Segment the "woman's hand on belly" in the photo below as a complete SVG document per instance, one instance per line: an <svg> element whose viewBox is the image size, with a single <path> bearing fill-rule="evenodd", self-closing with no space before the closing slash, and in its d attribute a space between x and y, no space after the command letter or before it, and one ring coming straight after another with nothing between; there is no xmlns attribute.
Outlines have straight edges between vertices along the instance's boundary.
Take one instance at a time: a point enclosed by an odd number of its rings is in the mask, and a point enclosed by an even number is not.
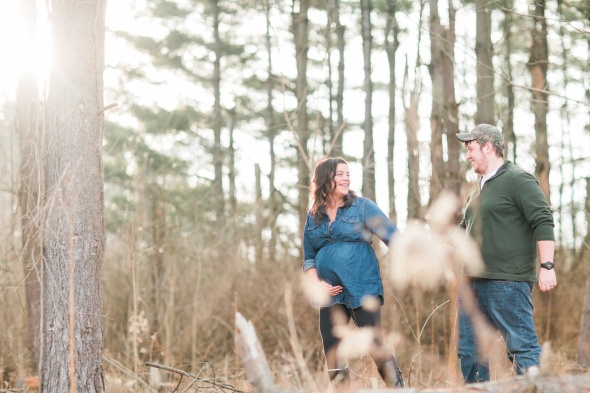
<svg viewBox="0 0 590 393"><path fill-rule="evenodd" d="M338 285L334 286L325 281L321 281L321 283L330 296L335 296L342 292L342 286Z"/></svg>
<svg viewBox="0 0 590 393"><path fill-rule="evenodd" d="M339 285L332 285L325 281L319 279L316 268L311 268L306 271L306 279L304 288L309 293L310 298L320 303L328 302L330 297L335 296L341 293L343 288Z"/></svg>

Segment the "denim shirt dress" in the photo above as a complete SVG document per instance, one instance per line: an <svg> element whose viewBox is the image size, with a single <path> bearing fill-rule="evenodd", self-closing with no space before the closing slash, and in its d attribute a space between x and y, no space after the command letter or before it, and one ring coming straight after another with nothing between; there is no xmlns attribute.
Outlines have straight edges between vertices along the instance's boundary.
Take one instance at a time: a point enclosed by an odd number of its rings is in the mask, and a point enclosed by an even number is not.
<svg viewBox="0 0 590 393"><path fill-rule="evenodd" d="M339 303L351 309L361 307L363 297L368 296L381 299L379 303L383 304L383 287L377 257L371 245L373 233L388 246L393 233L397 231L396 227L374 202L369 199L361 197L356 197L349 206L343 206L338 208L335 221L330 224L328 216L324 215L320 223L316 223L308 211L303 237L304 258L303 271L316 267L319 279L334 285L340 285L343 289L341 293L331 298L329 304L320 306L329 306Z"/></svg>

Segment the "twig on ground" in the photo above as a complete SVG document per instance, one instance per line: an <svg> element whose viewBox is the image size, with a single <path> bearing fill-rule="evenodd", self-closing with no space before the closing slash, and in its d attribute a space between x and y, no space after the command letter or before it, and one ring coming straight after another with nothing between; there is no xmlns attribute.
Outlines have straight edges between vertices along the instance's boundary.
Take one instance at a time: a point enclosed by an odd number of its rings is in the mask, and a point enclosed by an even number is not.
<svg viewBox="0 0 590 393"><path fill-rule="evenodd" d="M160 364L151 362L145 362L144 364L149 367L153 367L161 369L167 371L173 372L191 379L192 383L189 385L189 389L195 382L202 382L207 383L217 388L220 388L224 390L229 390L238 393L250 393L243 390L238 389L231 385L223 383L216 382L215 379L203 379L196 376L183 370Z"/></svg>
<svg viewBox="0 0 590 393"><path fill-rule="evenodd" d="M147 383L137 375L131 371L115 360L103 355L103 360L112 365L127 375L134 379L138 381L148 389L149 391L158 393L157 392L157 390Z"/></svg>

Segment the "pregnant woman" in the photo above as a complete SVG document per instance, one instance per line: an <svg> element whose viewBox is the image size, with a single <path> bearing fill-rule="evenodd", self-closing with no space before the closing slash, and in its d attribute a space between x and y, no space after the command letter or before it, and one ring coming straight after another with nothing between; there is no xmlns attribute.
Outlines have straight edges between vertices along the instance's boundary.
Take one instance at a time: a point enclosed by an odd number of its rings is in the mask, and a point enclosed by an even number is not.
<svg viewBox="0 0 590 393"><path fill-rule="evenodd" d="M383 287L377 257L371 245L373 234L388 245L397 228L373 201L356 195L350 188L350 175L347 163L343 158L326 158L319 162L315 169L311 185L311 207L307 215L303 238L304 255L303 270L311 282L322 287L329 300L323 304L311 301L320 307L319 314L320 331L330 380L336 383L348 380L348 370L343 359L339 359L337 348L341 339L334 334L335 320L338 314L344 315L346 324L352 319L357 327L374 328L374 349L370 353L385 384L389 387L403 387L403 381L400 368L392 354L384 348L382 336L380 307L361 307L368 301L383 305Z"/></svg>

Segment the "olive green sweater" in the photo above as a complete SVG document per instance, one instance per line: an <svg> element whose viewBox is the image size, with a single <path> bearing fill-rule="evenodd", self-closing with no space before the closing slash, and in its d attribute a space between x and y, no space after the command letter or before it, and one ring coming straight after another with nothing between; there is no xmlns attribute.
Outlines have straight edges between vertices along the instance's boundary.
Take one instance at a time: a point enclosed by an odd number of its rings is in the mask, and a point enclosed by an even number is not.
<svg viewBox="0 0 590 393"><path fill-rule="evenodd" d="M510 162L506 160L504 164L485 184L481 192L477 183L471 191L461 226L479 243L486 270L478 274L465 274L471 276L490 279L518 281L537 281L536 265L538 241L549 240L554 241L554 224L551 212L536 178Z"/></svg>

